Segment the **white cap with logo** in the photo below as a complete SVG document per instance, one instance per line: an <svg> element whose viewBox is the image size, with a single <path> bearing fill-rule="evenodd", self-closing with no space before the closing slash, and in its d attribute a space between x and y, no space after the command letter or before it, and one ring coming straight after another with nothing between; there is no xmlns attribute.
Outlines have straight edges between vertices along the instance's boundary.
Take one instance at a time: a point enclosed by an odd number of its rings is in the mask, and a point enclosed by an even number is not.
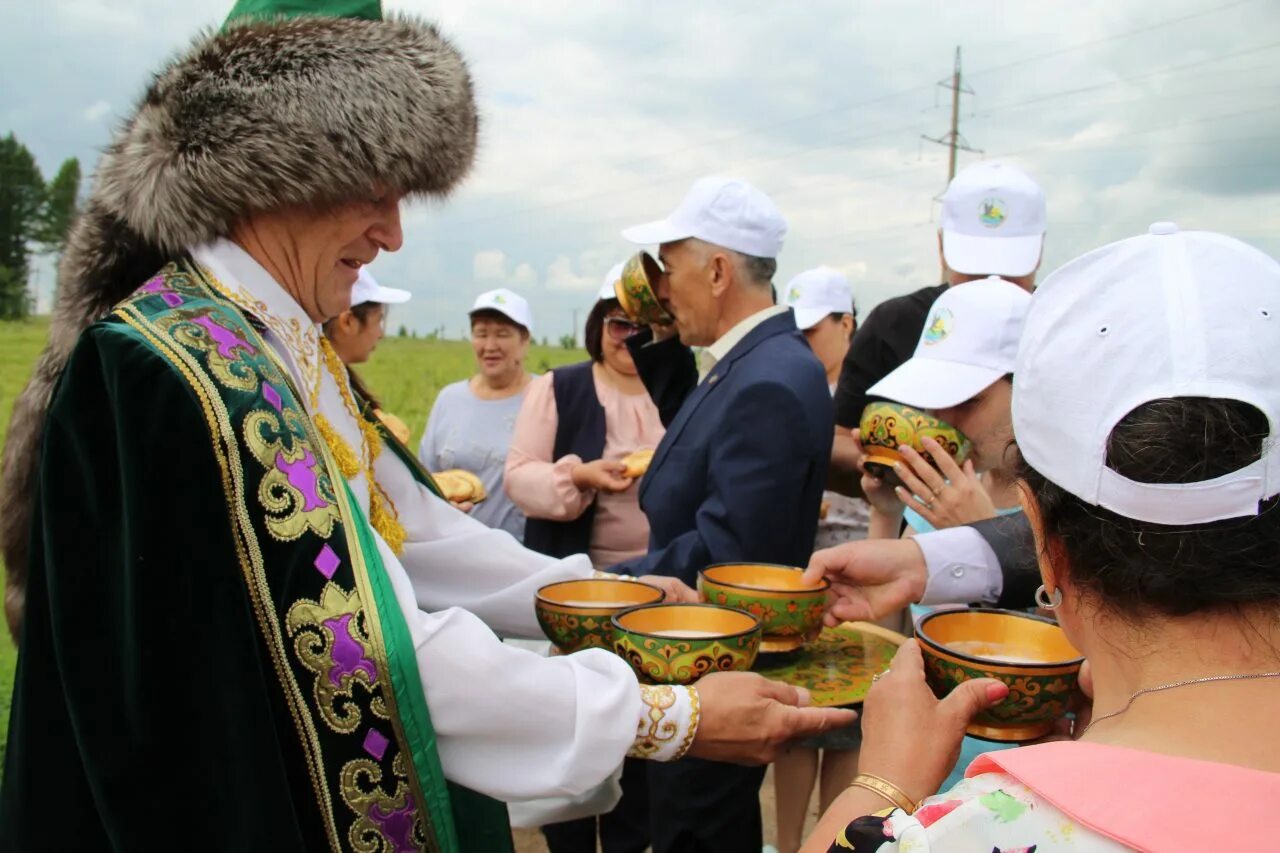
<svg viewBox="0 0 1280 853"><path fill-rule="evenodd" d="M797 275L788 282L783 293L783 304L793 309L797 327L801 330L810 329L832 313L849 314L853 312L854 298L852 287L846 276L837 270L824 266L805 271Z"/></svg>
<svg viewBox="0 0 1280 853"><path fill-rule="evenodd" d="M1031 274L1039 265L1047 223L1046 205L1043 190L1029 176L1011 165L994 161L984 162L966 168L954 177L943 197L941 228L944 260L952 271L969 275L995 275L1017 277Z"/></svg>
<svg viewBox="0 0 1280 853"><path fill-rule="evenodd" d="M367 268L362 266L359 271L357 280L352 290L351 304L353 306L368 302L372 302L384 304L395 304L407 302L412 294L406 290L384 287L377 282Z"/></svg>
<svg viewBox="0 0 1280 853"><path fill-rule="evenodd" d="M774 259L779 255L786 231L786 221L767 195L745 181L717 176L707 176L696 181L675 210L664 219L622 230L623 239L642 245L654 245L694 238L750 256Z"/></svg>
<svg viewBox="0 0 1280 853"><path fill-rule="evenodd" d="M528 301L511 290L504 288L499 288L482 293L478 296L469 314L474 314L479 311L494 311L503 315L532 333L532 313Z"/></svg>
<svg viewBox="0 0 1280 853"><path fill-rule="evenodd" d="M1275 362L1280 349L1280 262L1237 240L1209 232L1180 232L1172 222L1152 225L1149 233L1105 246L1067 263L1044 282L1033 300L1019 354L1013 398L1013 427L1023 459L1049 480L1084 501L1132 519L1164 525L1187 525L1258 515L1260 503L1280 493L1280 454L1275 446L1280 419L1280 377ZM1199 397L1235 400L1252 405L1267 417L1270 430L1261 459L1236 471L1198 484L1155 484L1132 481L1107 466L1107 451L1112 431L1130 412L1147 402L1174 397Z"/></svg>
<svg viewBox="0 0 1280 853"><path fill-rule="evenodd" d="M868 395L881 397L925 409L945 409L969 400L1004 376L1013 373L1023 326L1032 298L1023 288L994 276L987 279L952 286L934 302L912 357L867 390Z"/></svg>
<svg viewBox="0 0 1280 853"><path fill-rule="evenodd" d="M620 262L611 267L605 276L600 289L598 293L597 300L617 299L615 286L622 276L622 272L626 262Z"/></svg>

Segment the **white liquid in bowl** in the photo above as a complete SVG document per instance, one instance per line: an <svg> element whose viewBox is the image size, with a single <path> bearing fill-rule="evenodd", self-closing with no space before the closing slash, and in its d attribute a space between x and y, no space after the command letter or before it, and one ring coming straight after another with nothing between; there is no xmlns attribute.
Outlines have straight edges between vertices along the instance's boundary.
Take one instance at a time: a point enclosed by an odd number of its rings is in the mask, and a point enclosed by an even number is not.
<svg viewBox="0 0 1280 853"><path fill-rule="evenodd" d="M1044 658L1030 655L1017 649L998 645L984 641L958 641L946 644L946 648L967 655L997 662L1023 664L1045 663Z"/></svg>
<svg viewBox="0 0 1280 853"><path fill-rule="evenodd" d="M691 629L671 629L667 630L658 630L645 632L651 635L670 638L689 639L697 639L724 636L722 632Z"/></svg>

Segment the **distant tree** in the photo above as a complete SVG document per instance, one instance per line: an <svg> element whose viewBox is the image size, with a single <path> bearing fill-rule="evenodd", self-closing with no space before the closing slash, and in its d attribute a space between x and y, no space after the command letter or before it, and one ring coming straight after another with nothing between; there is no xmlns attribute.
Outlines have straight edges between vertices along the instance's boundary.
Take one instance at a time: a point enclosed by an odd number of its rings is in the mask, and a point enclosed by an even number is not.
<svg viewBox="0 0 1280 853"><path fill-rule="evenodd" d="M398 329L397 334L397 338L404 338L408 337L408 331L405 325L401 324Z"/></svg>
<svg viewBox="0 0 1280 853"><path fill-rule="evenodd" d="M559 337L559 343L562 348L566 350L572 350L576 348L576 339L574 335L570 334L566 334Z"/></svg>
<svg viewBox="0 0 1280 853"><path fill-rule="evenodd" d="M48 185L45 192L45 202L37 238L47 251L59 255L64 249L70 228L76 214L81 180L81 171L78 159L71 158L63 162L54 178Z"/></svg>
<svg viewBox="0 0 1280 853"><path fill-rule="evenodd" d="M45 199L44 182L31 152L10 133L0 140L0 271L0 319L19 319L28 316L31 307L27 285L30 269L31 244L39 238Z"/></svg>
<svg viewBox="0 0 1280 853"><path fill-rule="evenodd" d="M544 335L541 340L541 345L545 347L548 346L548 338Z"/></svg>

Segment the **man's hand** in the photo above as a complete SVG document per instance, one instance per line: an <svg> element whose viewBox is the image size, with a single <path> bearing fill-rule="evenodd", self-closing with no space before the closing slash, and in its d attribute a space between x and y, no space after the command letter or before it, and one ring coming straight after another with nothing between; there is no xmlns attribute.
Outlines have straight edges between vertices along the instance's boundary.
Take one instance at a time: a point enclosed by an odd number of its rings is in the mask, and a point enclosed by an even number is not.
<svg viewBox="0 0 1280 853"><path fill-rule="evenodd" d="M922 655L915 640L908 640L897 652L888 671L874 683L865 700L862 725L863 741L859 759L859 771L879 776L898 786L916 802L934 793L956 765L966 728L976 715L1006 698L1009 687L994 679L975 679L962 682L942 700L937 699L926 682Z"/></svg>
<svg viewBox="0 0 1280 853"><path fill-rule="evenodd" d="M664 603L697 603L701 600L699 594L679 579L674 577L657 575L646 575L636 578L641 582L662 589L665 594Z"/></svg>
<svg viewBox="0 0 1280 853"><path fill-rule="evenodd" d="M834 626L846 621L862 620L871 621L882 618L920 600L923 595L927 579L927 568L921 549L910 539L865 539L814 552L804 576L805 583L815 583L825 577L831 584L828 600L828 611L824 618L826 625Z"/></svg>
<svg viewBox="0 0 1280 853"><path fill-rule="evenodd" d="M570 474L573 485L581 490L593 490L612 493L625 491L633 485L635 480L623 476L626 469L625 464L619 460L598 459L593 461L576 465Z"/></svg>
<svg viewBox="0 0 1280 853"><path fill-rule="evenodd" d="M701 719L688 755L704 759L744 764L764 764L774 761L784 745L793 738L806 737L853 723L857 715L848 709L802 707L808 704L808 692L752 673L712 673L696 683L701 705Z"/></svg>

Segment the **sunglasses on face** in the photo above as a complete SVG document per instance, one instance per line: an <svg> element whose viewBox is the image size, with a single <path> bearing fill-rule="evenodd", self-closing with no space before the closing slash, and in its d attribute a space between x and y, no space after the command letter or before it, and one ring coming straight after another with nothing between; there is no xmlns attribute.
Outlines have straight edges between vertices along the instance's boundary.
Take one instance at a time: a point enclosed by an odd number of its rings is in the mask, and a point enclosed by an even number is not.
<svg viewBox="0 0 1280 853"><path fill-rule="evenodd" d="M627 319L620 317L606 317L604 321L611 338L618 341L624 340L640 331L642 327L638 324L634 323Z"/></svg>

